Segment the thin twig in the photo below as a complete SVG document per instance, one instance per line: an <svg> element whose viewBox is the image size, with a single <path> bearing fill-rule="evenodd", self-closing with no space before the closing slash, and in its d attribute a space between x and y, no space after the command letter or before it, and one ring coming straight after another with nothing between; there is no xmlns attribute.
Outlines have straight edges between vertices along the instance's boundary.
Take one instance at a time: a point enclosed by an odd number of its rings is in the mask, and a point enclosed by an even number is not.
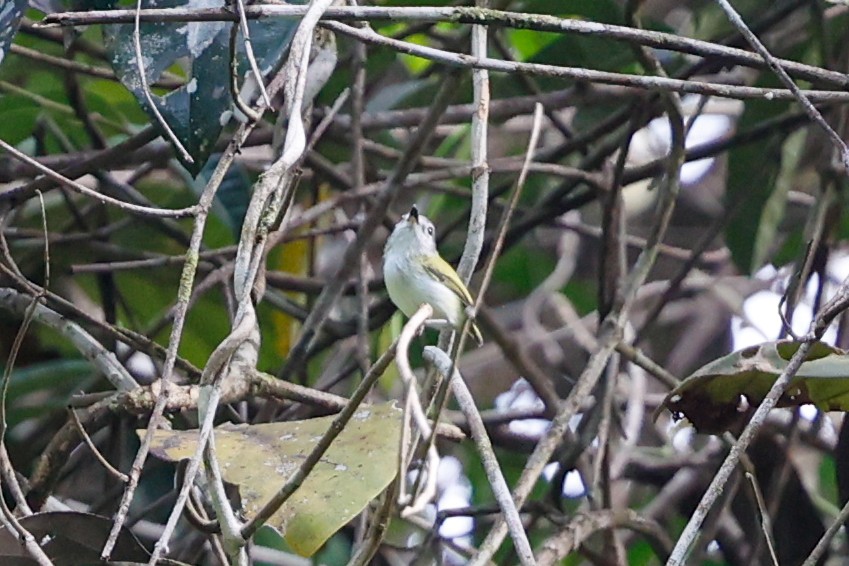
<svg viewBox="0 0 849 566"><path fill-rule="evenodd" d="M196 215L196 206L179 209L165 209L141 206L119 200L98 192L70 179L42 164L0 139L0 147L17 159L40 171L47 177L60 184L99 201L103 203L112 205L136 214L163 217L181 218Z"/></svg>
<svg viewBox="0 0 849 566"><path fill-rule="evenodd" d="M382 502L377 509L370 514L370 524L367 532L364 537L363 541L349 561L347 566L366 566L372 563L372 558L379 548L382 541L385 536L394 505L395 500L394 496L398 479L389 486L382 496Z"/></svg>
<svg viewBox="0 0 849 566"><path fill-rule="evenodd" d="M798 87L783 67L783 63L773 56L765 46L749 28L728 0L716 0L719 5L733 25L746 40L763 58L766 63L798 101L807 115L824 130L839 151L845 174L849 174L849 148L842 138L827 122L805 93Z"/></svg>
<svg viewBox="0 0 849 566"><path fill-rule="evenodd" d="M272 102L264 84L264 80L259 68L253 52L249 31L248 20L245 14L244 0L236 0L236 4L238 12L238 18L244 41L245 53L262 97L267 107L272 107Z"/></svg>
<svg viewBox="0 0 849 566"><path fill-rule="evenodd" d="M509 201L499 222L493 247L487 262L481 284L481 291L476 302L476 308L482 303L482 294L488 287L494 273L495 261L499 256L503 247L505 238L510 221L515 210L526 181L530 164L533 160L540 135L544 111L542 105L537 104L534 110L532 127L522 167Z"/></svg>
<svg viewBox="0 0 849 566"><path fill-rule="evenodd" d="M502 11L474 7L380 6L337 6L328 9L323 16L324 21L372 21L376 20L461 23L485 26L501 26L555 33L570 33L609 38L643 46L700 56L717 58L727 62L754 67L763 67L763 60L758 56L745 50L714 43L687 38L678 35L571 18L560 18L543 14ZM143 9L140 15L143 21L161 22L214 21L237 21L238 15L225 8L203 8ZM111 23L133 23L136 14L134 10L87 11L49 14L39 23L39 27L85 25ZM842 73L781 59L780 64L800 78L828 83L840 87L849 86L849 78ZM248 19L275 17L302 17L306 11L306 6L264 4L247 6L245 12Z"/></svg>
<svg viewBox="0 0 849 566"><path fill-rule="evenodd" d="M344 428L345 424L351 419L370 390L394 358L397 346L395 341L374 363L353 394L344 409L337 415L329 426L327 431L317 443L298 469L288 478L286 483L272 498L242 529L242 536L247 540L270 518L301 484L328 449L333 441ZM420 328L424 320L411 320L406 325L410 327Z"/></svg>
<svg viewBox="0 0 849 566"><path fill-rule="evenodd" d="M8 489L15 500L19 513L26 515L32 514L32 510L27 501L20 484L6 448L7 416L7 398L13 370L24 339L35 316L35 312L44 293L43 289L32 297L28 305L19 304L23 320L16 334L2 374L2 384L0 388L0 472ZM39 190L38 194L41 211L42 231L44 238L43 252L44 256L44 289L50 286L50 245L46 236L48 232L47 217L43 194ZM4 235L0 235L4 255L11 266L16 268ZM0 225L4 227L9 218L9 214L3 213Z"/></svg>
<svg viewBox="0 0 849 566"><path fill-rule="evenodd" d="M603 529L627 528L645 535L648 539L657 556L662 560L668 555L672 542L663 527L657 522L632 509L621 510L602 510L578 513L564 526L543 542L537 556L540 566L549 566L561 563L566 556L580 547L590 536Z"/></svg>
<svg viewBox="0 0 849 566"><path fill-rule="evenodd" d="M108 472L123 483L129 482L129 477L112 466L97 448L80 421L74 408L68 406L68 411L80 435L95 457Z"/></svg>
<svg viewBox="0 0 849 566"><path fill-rule="evenodd" d="M230 82L231 94L235 107L244 114L246 119L257 123L261 118L261 114L255 111L250 107L249 103L242 99L241 92L238 82L239 75L238 71L237 48L238 27L234 26L230 30L229 43L230 71ZM263 85L263 93L265 91Z"/></svg>
<svg viewBox="0 0 849 566"><path fill-rule="evenodd" d="M356 42L353 47L353 83L351 87L351 127L350 132L352 141L351 156L351 174L353 191L361 191L365 185L364 134L362 124L362 118L365 108L365 101L367 70L367 49L364 43ZM357 331L357 354L362 373L366 374L370 361L369 332L368 326L369 304L368 284L369 264L367 254L364 249L360 256L360 263L357 281L357 298L359 302L359 319ZM373 555L371 548L363 544L357 554L364 557ZM376 537L375 527L373 523L369 530L369 537ZM360 205L360 215L364 217L366 213L365 204ZM356 562L353 558L352 563Z"/></svg>
<svg viewBox="0 0 849 566"><path fill-rule="evenodd" d="M774 566L779 566L779 561L776 552L771 522L762 491L753 470L746 470L745 476L751 484L755 497L757 507L761 517L761 528L766 541L767 547Z"/></svg>
<svg viewBox="0 0 849 566"><path fill-rule="evenodd" d="M385 37L372 31L350 26L336 22L328 21L321 24L326 28L358 40L385 47L407 54L459 68L484 69L507 73L525 73L534 75L650 90L667 91L715 96L736 99L796 100L796 96L791 90L754 87L686 80L649 75L634 75L544 64L506 61L489 58L474 58L466 55ZM849 101L849 92L834 90L803 90L804 95L811 101Z"/></svg>
<svg viewBox="0 0 849 566"><path fill-rule="evenodd" d="M270 397L303 403L324 409L333 412L339 412L351 401L347 398L280 380L268 374L254 370L249 376L251 390L261 397ZM465 435L454 425L447 423L439 423L436 427L437 435L456 441L464 439Z"/></svg>
<svg viewBox="0 0 849 566"><path fill-rule="evenodd" d="M482 298L491 281L494 272L496 260L500 255L512 216L516 208L527 178L529 166L533 160L542 127L543 109L542 105L537 104L534 111L533 121L523 164L507 205L497 227L495 239L491 252L488 256L474 308L479 308L482 303ZM538 380L536 372L525 375L550 414L556 414L560 402L560 398L554 389L553 382L548 378Z"/></svg>
<svg viewBox="0 0 849 566"><path fill-rule="evenodd" d="M192 157L187 151L162 115L151 94L148 83L145 69L142 49L141 44L140 21L140 13L142 9L142 0L137 0L133 21L133 44L135 52L136 68L139 75L140 86L145 99L158 124L180 154L183 160L188 163L195 163Z"/></svg>
<svg viewBox="0 0 849 566"><path fill-rule="evenodd" d="M359 263L359 256L364 248L368 239L381 223L393 199L403 186L403 181L412 170L422 150L426 147L443 111L454 95L458 78L450 74L444 81L434 101L429 114L416 131L404 154L397 164L392 175L385 183L383 191L360 226L355 240L348 246L342 259L340 268L316 300L308 317L303 324L300 338L290 351L286 363L280 372L281 379L288 377L295 368L301 367L307 356L309 347L326 322L329 313L340 293Z"/></svg>
<svg viewBox="0 0 849 566"><path fill-rule="evenodd" d="M6 448L6 434L7 430L6 409L7 395L13 369L24 339L34 317L35 308L38 303L39 297L31 299L30 303L23 313L23 320L15 336L2 373L2 383L0 387L0 473L12 495L19 510L26 515L32 515L32 510L27 502ZM0 493L0 498L4 497Z"/></svg>
<svg viewBox="0 0 849 566"><path fill-rule="evenodd" d="M153 126L149 126L112 147L81 157L77 156L69 161L66 166L61 172L65 177L76 178L108 167L117 162L123 163L127 156L158 138L158 134ZM53 180L46 176L34 180L27 184L3 191L0 195L0 203L5 203L13 207L18 205L35 195L38 190L45 191L53 186Z"/></svg>
<svg viewBox="0 0 849 566"><path fill-rule="evenodd" d="M449 380L452 391L468 423L490 485L501 510L516 549L521 564L528 565L535 564L532 550L517 508L501 470L485 427L472 395L455 365L445 352L435 346L426 346L423 355L428 362L436 367Z"/></svg>
<svg viewBox="0 0 849 566"><path fill-rule="evenodd" d="M34 315L35 309L41 297L37 296L31 299L24 312L24 319L16 335L5 366L2 373L2 392L0 396L0 471L19 507L20 511L28 515L32 514L32 510L27 503L18 481L6 447L5 440L7 428L6 415L6 399L12 370L23 341ZM18 519L8 506L5 496L0 490L0 521L10 533L15 533L31 557L41 566L51 566L52 562L30 532L21 525ZM5 239L2 238L3 251L8 261L12 261ZM1 224L5 224L8 214L3 214Z"/></svg>
<svg viewBox="0 0 849 566"><path fill-rule="evenodd" d="M641 368L655 377L664 385L671 390L680 385L680 380L650 358L639 349L629 344L623 343L618 344L616 348L619 353L628 360Z"/></svg>
<svg viewBox="0 0 849 566"><path fill-rule="evenodd" d="M114 81L119 81L113 70L105 67L101 67L80 62L76 60L58 57L27 47L13 43L10 47L10 53L17 55L73 72ZM162 73L170 75L166 78L164 76L154 83L152 86L169 89L178 88L184 84L183 80L168 73Z"/></svg>
<svg viewBox="0 0 849 566"><path fill-rule="evenodd" d="M802 566L814 566L820 563L820 559L828 549L830 543L833 538L849 519L849 500L843 506L838 514L833 520L815 546L802 564Z"/></svg>
<svg viewBox="0 0 849 566"><path fill-rule="evenodd" d="M26 516L32 515L33 511L27 501L19 479L18 474L13 465L7 451L4 438L2 443L0 443L0 475L6 487L11 493L16 505L16 511L19 515Z"/></svg>

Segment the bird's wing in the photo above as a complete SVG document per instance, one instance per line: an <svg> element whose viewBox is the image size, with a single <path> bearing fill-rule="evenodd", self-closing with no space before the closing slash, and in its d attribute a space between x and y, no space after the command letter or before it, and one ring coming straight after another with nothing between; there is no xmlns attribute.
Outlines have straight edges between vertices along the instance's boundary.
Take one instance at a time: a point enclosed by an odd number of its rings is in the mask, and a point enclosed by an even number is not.
<svg viewBox="0 0 849 566"><path fill-rule="evenodd" d="M447 262L438 255L435 255L428 258L424 263L425 269L427 273L447 287L462 300L464 304L469 306L473 304L473 300L468 290L454 270Z"/></svg>
<svg viewBox="0 0 849 566"><path fill-rule="evenodd" d="M423 263L426 272L432 277L443 284L451 291L460 298L463 304L467 306L473 306L473 300L469 291L456 272L447 262L438 255L434 255L426 259ZM483 337L477 325L472 321L469 330L470 333L479 346L483 343Z"/></svg>

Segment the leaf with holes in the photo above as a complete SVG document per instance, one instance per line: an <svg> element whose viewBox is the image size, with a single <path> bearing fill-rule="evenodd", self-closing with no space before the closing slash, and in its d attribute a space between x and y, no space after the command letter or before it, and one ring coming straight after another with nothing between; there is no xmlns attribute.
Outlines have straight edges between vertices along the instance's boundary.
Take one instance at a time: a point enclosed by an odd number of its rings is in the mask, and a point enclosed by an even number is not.
<svg viewBox="0 0 849 566"><path fill-rule="evenodd" d="M273 515L268 524L281 532L290 547L303 556L309 556L316 552L328 538L360 513L370 502L386 488L396 475L402 411L392 404L361 407L339 435L314 469L284 505ZM225 426L214 429L216 450L225 481L238 485L245 517L253 518L298 468L328 428L334 417L330 416L299 421L251 425ZM160 431L156 432L152 447L153 453L159 458L176 461L192 457L197 447L197 431Z"/></svg>
<svg viewBox="0 0 849 566"><path fill-rule="evenodd" d="M729 430L739 430L744 426L800 346L798 341L777 341L747 348L720 358L704 366L688 377L666 397L662 405L677 417L685 416L700 433L719 433ZM849 411L849 356L843 351L821 342L815 342L805 361L778 403L778 407L793 407L811 403L823 411Z"/></svg>

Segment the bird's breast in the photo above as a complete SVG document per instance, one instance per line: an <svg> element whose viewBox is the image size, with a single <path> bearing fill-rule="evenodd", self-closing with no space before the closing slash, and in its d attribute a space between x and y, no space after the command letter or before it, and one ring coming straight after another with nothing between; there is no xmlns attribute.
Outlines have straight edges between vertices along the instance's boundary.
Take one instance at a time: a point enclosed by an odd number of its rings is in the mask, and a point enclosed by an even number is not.
<svg viewBox="0 0 849 566"><path fill-rule="evenodd" d="M384 280L391 300L408 317L413 315L422 304L426 303L431 305L434 310L434 318L446 319L453 325L458 326L462 318L463 309L459 297L443 284L435 279L422 267L408 256L401 259L395 258L384 260Z"/></svg>

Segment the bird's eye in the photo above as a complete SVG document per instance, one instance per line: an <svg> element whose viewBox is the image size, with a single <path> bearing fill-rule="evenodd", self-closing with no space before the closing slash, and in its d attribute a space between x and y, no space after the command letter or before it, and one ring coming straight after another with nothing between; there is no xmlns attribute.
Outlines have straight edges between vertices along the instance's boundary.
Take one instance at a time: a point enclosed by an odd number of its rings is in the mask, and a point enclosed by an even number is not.
<svg viewBox="0 0 849 566"><path fill-rule="evenodd" d="M429 226L428 225L427 230L428 235L433 236L434 232L434 228L433 226Z"/></svg>

